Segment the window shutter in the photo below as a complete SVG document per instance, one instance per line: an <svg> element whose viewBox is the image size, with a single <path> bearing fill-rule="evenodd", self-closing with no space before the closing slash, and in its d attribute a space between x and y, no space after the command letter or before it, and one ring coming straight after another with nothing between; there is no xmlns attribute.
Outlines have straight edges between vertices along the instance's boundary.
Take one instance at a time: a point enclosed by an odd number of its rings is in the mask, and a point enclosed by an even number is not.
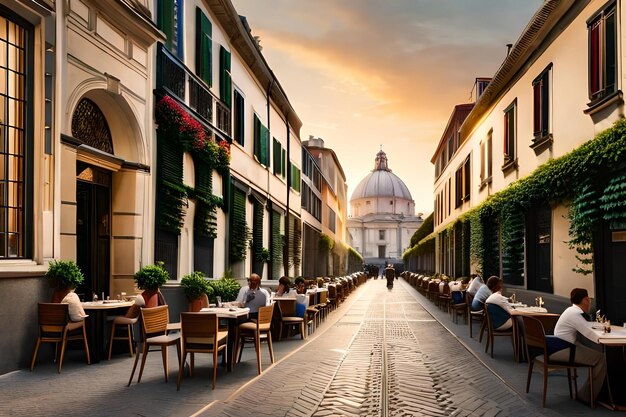
<svg viewBox="0 0 626 417"><path fill-rule="evenodd" d="M212 25L206 16L199 7L196 10L196 73L200 78L206 82L210 88L212 85Z"/></svg>
<svg viewBox="0 0 626 417"><path fill-rule="evenodd" d="M159 28L163 31L166 36L166 47L170 50L172 49L174 34L175 21L174 10L174 0L160 0L158 5L158 9L157 22Z"/></svg>
<svg viewBox="0 0 626 417"><path fill-rule="evenodd" d="M260 143L261 147L260 152L260 161L264 166L269 166L269 132L267 128L261 123L261 132Z"/></svg>
<svg viewBox="0 0 626 417"><path fill-rule="evenodd" d="M253 255L252 264L253 272L262 275L263 267L263 262L261 256L263 248L263 226L264 208L262 204L256 201L253 203L253 220L252 243Z"/></svg>
<svg viewBox="0 0 626 417"><path fill-rule="evenodd" d="M286 176L286 151L287 150L283 149L281 151L281 174L284 179Z"/></svg>
<svg viewBox="0 0 626 417"><path fill-rule="evenodd" d="M541 134L544 136L548 134L549 106L548 97L549 99L549 76L550 72L546 71L542 78L541 85Z"/></svg>
<svg viewBox="0 0 626 417"><path fill-rule="evenodd" d="M232 103L232 83L230 71L231 71L231 53L222 46L220 46L220 98L227 106L230 110Z"/></svg>
<svg viewBox="0 0 626 417"><path fill-rule="evenodd" d="M283 250L283 244L281 234L281 220L282 216L279 212L272 210L272 225L271 248L272 279L279 279L281 271Z"/></svg>
<svg viewBox="0 0 626 417"><path fill-rule="evenodd" d="M244 146L245 119L244 110L245 110L244 103L244 98L236 89L233 94L234 94L235 105L234 114L234 135L233 139L239 143L240 145Z"/></svg>
<svg viewBox="0 0 626 417"><path fill-rule="evenodd" d="M248 238L249 232L246 221L246 197L245 193L232 185L232 207L230 213L230 252L229 256L231 261L240 261L246 258L248 243Z"/></svg>
<svg viewBox="0 0 626 417"><path fill-rule="evenodd" d="M281 174L281 154L282 148L280 142L275 139L277 138L273 138L273 171L275 175L277 175Z"/></svg>

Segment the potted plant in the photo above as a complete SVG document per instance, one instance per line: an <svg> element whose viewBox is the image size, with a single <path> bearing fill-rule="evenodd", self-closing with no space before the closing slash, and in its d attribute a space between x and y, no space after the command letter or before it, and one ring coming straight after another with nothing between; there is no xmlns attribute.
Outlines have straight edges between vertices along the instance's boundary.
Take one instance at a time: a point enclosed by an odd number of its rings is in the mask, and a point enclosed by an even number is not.
<svg viewBox="0 0 626 417"><path fill-rule="evenodd" d="M200 311L201 308L208 307L208 298L212 296L214 291L205 278L203 272L196 271L183 277L180 284L189 302L189 311Z"/></svg>
<svg viewBox="0 0 626 417"><path fill-rule="evenodd" d="M169 274L163 267L163 262L157 262L156 264L143 266L140 270L135 273L134 279L139 289L143 290L142 295L145 301L145 307L148 308L158 306L158 295L160 287L166 283L169 279Z"/></svg>
<svg viewBox="0 0 626 417"><path fill-rule="evenodd" d="M51 261L48 266L48 269L45 275L49 282L51 287L54 288L51 302L58 303L72 290L76 288L84 282L84 276L75 262L70 260Z"/></svg>

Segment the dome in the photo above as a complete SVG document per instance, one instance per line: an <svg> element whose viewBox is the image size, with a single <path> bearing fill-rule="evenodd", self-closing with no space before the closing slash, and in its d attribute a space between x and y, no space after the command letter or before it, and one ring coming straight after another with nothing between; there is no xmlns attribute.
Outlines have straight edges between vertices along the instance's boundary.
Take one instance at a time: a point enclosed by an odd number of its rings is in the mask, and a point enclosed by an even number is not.
<svg viewBox="0 0 626 417"><path fill-rule="evenodd" d="M375 169L364 178L360 182L355 188L350 201L367 198L388 197L393 197L412 201L412 197L407 187L403 181L388 168L388 161L385 153L382 150L377 153L375 161Z"/></svg>

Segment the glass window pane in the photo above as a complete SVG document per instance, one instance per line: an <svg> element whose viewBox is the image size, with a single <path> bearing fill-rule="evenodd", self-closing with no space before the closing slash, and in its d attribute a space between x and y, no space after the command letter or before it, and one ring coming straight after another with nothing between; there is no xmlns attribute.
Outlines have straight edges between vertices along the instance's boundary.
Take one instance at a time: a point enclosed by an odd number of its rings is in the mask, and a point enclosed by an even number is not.
<svg viewBox="0 0 626 417"><path fill-rule="evenodd" d="M4 233L0 233L0 257L6 257L6 234Z"/></svg>
<svg viewBox="0 0 626 417"><path fill-rule="evenodd" d="M7 129L7 138L8 148L6 152L10 154L24 156L23 130L12 127ZM4 144L1 144L2 148L4 149Z"/></svg>
<svg viewBox="0 0 626 417"><path fill-rule="evenodd" d="M4 69L6 69L8 65L7 52L8 45L7 44L4 40L0 39L0 67ZM5 20L0 18L0 22L5 22L3 21ZM0 36L1 38L3 32L0 31Z"/></svg>
<svg viewBox="0 0 626 417"><path fill-rule="evenodd" d="M22 157L15 156L9 155L8 158L8 181L22 181L22 161L23 161Z"/></svg>
<svg viewBox="0 0 626 417"><path fill-rule="evenodd" d="M8 68L18 73L24 74L24 52L22 49L12 45L8 45Z"/></svg>
<svg viewBox="0 0 626 417"><path fill-rule="evenodd" d="M8 233L8 256L11 257L16 257L21 256L19 237L19 234L14 233L10 233L9 235Z"/></svg>

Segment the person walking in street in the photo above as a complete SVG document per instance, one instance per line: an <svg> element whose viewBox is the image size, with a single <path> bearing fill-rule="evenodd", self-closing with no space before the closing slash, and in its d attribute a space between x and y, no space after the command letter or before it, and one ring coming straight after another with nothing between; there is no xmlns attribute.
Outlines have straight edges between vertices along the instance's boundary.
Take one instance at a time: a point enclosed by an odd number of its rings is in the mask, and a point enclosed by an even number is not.
<svg viewBox="0 0 626 417"><path fill-rule="evenodd" d="M390 264L388 264L384 271L386 280L387 280L387 286L389 287L393 287L393 282L395 278L395 268Z"/></svg>

